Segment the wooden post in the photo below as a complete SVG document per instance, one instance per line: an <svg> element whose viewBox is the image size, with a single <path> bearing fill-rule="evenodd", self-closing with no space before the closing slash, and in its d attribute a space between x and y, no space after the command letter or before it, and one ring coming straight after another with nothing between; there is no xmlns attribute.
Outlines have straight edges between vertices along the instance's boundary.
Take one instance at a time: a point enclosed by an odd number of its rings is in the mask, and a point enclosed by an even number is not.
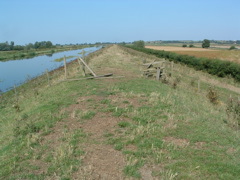
<svg viewBox="0 0 240 180"><path fill-rule="evenodd" d="M48 69L46 69L46 73L48 82L49 87L50 85L50 81Z"/></svg>
<svg viewBox="0 0 240 180"><path fill-rule="evenodd" d="M65 75L65 79L67 79L67 67L66 60L66 56L64 56L64 63Z"/></svg>
<svg viewBox="0 0 240 180"><path fill-rule="evenodd" d="M160 67L157 67L156 80L159 80L160 79L160 75L161 69Z"/></svg>
<svg viewBox="0 0 240 180"><path fill-rule="evenodd" d="M198 80L198 92L200 92L200 80Z"/></svg>
<svg viewBox="0 0 240 180"><path fill-rule="evenodd" d="M92 70L84 61L84 60L79 57L79 59L88 69L93 75L95 78L97 76Z"/></svg>
<svg viewBox="0 0 240 180"><path fill-rule="evenodd" d="M80 58L77 58L79 65L82 70L83 76L86 76L85 67L85 65L78 59Z"/></svg>

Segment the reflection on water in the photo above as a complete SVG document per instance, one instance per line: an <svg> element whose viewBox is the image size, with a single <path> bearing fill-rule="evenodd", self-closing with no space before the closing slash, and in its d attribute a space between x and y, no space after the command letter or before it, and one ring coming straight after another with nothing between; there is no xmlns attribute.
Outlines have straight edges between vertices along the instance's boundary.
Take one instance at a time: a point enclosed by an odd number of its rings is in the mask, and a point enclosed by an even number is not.
<svg viewBox="0 0 240 180"><path fill-rule="evenodd" d="M63 66L63 62L61 61L55 61L53 60L61 58L64 56L82 56L81 53L83 50L87 53L84 55L86 55L99 49L101 48L99 47L91 47L89 48L80 49L78 50L66 51L52 54L40 56L28 59L15 60L3 62L0 61L0 92L5 92L11 89L15 85L19 85L28 79L31 78L38 76L44 73L47 69L50 71L55 69L61 66ZM66 59L68 63L76 58L74 57Z"/></svg>

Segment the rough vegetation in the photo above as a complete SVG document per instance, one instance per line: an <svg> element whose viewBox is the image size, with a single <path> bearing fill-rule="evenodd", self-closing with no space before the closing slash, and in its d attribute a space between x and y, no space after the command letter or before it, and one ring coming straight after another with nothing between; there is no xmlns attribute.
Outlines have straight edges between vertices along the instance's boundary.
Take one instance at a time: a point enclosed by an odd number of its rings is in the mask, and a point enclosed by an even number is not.
<svg viewBox="0 0 240 180"><path fill-rule="evenodd" d="M114 45L103 49L90 55L85 59L97 74L113 73L117 76L124 74L125 78L116 78L58 82L64 78L64 72L62 68L50 73L50 87L47 81L47 77L42 76L27 83L17 88L16 92L11 91L2 95L0 99L0 175L1 179L237 179L240 175L239 130L233 126L233 122L238 121L238 110L239 106L236 100L239 95L240 89L236 86L229 85L230 80L223 80L209 75L175 63L173 70L165 83L151 79L141 77L142 61L151 62L159 59L155 56L150 55L127 48ZM72 62L68 66L69 78L80 78L82 73L77 62ZM214 89L218 94L217 104L210 103L208 96L209 87L213 85L214 81ZM198 90L197 81L202 81ZM170 67L166 67L166 71L171 71ZM229 94L234 101L229 100Z"/></svg>
<svg viewBox="0 0 240 180"><path fill-rule="evenodd" d="M144 48L139 48L135 46L128 46L136 50L149 54L154 55L160 58L165 58L176 63L180 63L185 64L196 69L196 70L200 70L205 71L213 75L216 75L220 77L224 77L229 76L233 77L236 81L240 82L240 64L234 63L234 62L218 60L218 59L198 58L193 56L185 55L178 54L173 52L169 52L156 50Z"/></svg>

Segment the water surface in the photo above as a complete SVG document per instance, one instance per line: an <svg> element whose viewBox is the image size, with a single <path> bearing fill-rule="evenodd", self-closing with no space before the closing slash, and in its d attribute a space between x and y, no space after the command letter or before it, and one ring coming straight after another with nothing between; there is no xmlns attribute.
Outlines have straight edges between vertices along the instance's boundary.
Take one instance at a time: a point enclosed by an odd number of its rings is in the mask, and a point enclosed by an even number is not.
<svg viewBox="0 0 240 180"><path fill-rule="evenodd" d="M91 48L87 48L76 50L67 51L56 53L55 52L52 56L46 55L39 56L32 58L18 60L0 61L0 91L5 92L11 89L16 85L17 86L23 83L28 79L33 78L42 74L48 69L50 71L55 69L61 66L63 66L63 62L57 62L53 60L60 58L61 58L65 56L83 56L80 54L83 50L87 53L84 55L86 55L99 49L101 48L99 47L89 47ZM77 58L75 57L67 59L67 62L69 62Z"/></svg>

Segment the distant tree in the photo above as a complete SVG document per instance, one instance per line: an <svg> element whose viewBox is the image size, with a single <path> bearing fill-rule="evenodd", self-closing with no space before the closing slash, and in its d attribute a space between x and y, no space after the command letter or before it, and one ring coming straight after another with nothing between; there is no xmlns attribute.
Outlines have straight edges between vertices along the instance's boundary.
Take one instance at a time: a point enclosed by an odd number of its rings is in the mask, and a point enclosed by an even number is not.
<svg viewBox="0 0 240 180"><path fill-rule="evenodd" d="M134 41L133 44L134 46L140 48L144 48L145 46L145 42L142 40L138 40L140 41Z"/></svg>
<svg viewBox="0 0 240 180"><path fill-rule="evenodd" d="M14 48L14 42L12 40L10 43L10 50L13 50Z"/></svg>
<svg viewBox="0 0 240 180"><path fill-rule="evenodd" d="M36 41L34 44L34 48L36 49L40 48L41 45L40 42Z"/></svg>
<svg viewBox="0 0 240 180"><path fill-rule="evenodd" d="M0 43L0 51L7 51L11 50L10 47L9 43L8 42L7 40L5 43Z"/></svg>
<svg viewBox="0 0 240 180"><path fill-rule="evenodd" d="M187 45L185 44L183 44L182 47L187 47Z"/></svg>
<svg viewBox="0 0 240 180"><path fill-rule="evenodd" d="M190 49L191 48L195 46L192 44L189 45Z"/></svg>
<svg viewBox="0 0 240 180"><path fill-rule="evenodd" d="M14 48L14 50L24 50L24 46L19 45L15 45Z"/></svg>
<svg viewBox="0 0 240 180"><path fill-rule="evenodd" d="M31 43L30 43L26 45L25 48L27 50L33 49L34 47L35 46Z"/></svg>
<svg viewBox="0 0 240 180"><path fill-rule="evenodd" d="M232 46L228 49L231 50L238 49L234 46Z"/></svg>
<svg viewBox="0 0 240 180"><path fill-rule="evenodd" d="M46 48L51 48L53 45L51 41L47 41L46 44Z"/></svg>
<svg viewBox="0 0 240 180"><path fill-rule="evenodd" d="M204 39L202 43L202 48L209 48L210 46L210 41L208 39Z"/></svg>
<svg viewBox="0 0 240 180"><path fill-rule="evenodd" d="M119 43L124 46L125 45L127 44L125 42L121 42L123 43Z"/></svg>

